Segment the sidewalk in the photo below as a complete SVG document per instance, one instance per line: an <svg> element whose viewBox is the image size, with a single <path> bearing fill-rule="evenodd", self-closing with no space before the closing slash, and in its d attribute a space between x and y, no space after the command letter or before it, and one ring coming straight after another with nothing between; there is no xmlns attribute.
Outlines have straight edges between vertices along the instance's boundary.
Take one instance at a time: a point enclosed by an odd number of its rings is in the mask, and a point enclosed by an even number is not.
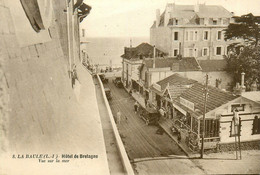
<svg viewBox="0 0 260 175"><path fill-rule="evenodd" d="M177 136L177 135L172 132L170 128L172 127L172 123L171 123L168 121L164 119L162 121L162 118L159 122L159 124L164 131L176 142L181 149L185 152L187 156L191 158L198 157L199 155L199 154L194 152L190 150L186 144L184 139L182 139L180 143L178 143Z"/></svg>

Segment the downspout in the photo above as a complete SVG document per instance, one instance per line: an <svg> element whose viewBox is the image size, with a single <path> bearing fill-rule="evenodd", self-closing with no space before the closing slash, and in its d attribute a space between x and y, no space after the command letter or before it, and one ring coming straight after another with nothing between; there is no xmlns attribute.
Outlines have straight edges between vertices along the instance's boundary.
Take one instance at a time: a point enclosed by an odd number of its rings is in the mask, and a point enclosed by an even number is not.
<svg viewBox="0 0 260 175"><path fill-rule="evenodd" d="M153 50L153 68L155 68L155 64L156 50L155 45L152 47L154 47Z"/></svg>
<svg viewBox="0 0 260 175"><path fill-rule="evenodd" d="M70 37L71 39L70 34L70 5L68 1L66 1L67 3L67 28L68 42L68 49L69 63L69 79L70 77L71 79L70 74L72 68L71 57L71 44Z"/></svg>
<svg viewBox="0 0 260 175"><path fill-rule="evenodd" d="M185 48L184 49L185 36L186 38L185 34L186 30L185 32L185 28L183 28L183 39L182 50L180 51L179 52L180 55L183 56L184 56L184 52Z"/></svg>
<svg viewBox="0 0 260 175"><path fill-rule="evenodd" d="M73 64L75 64L75 35L74 37L75 31L75 23L74 25L75 20L74 17L75 19L74 15L74 11L73 9L72 14L72 33L71 31L72 35L72 42L73 46L72 44L73 48L72 46L73 58ZM74 0L72 0L72 6L73 4L72 8L74 9L74 4Z"/></svg>

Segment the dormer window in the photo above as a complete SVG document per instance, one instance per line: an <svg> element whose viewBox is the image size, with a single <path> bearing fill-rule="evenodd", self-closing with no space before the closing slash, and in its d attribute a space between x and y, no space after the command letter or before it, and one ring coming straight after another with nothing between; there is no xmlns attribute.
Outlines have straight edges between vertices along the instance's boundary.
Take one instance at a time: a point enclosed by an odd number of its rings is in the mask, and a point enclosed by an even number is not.
<svg viewBox="0 0 260 175"><path fill-rule="evenodd" d="M200 25L204 25L204 18L200 18Z"/></svg>
<svg viewBox="0 0 260 175"><path fill-rule="evenodd" d="M178 25L178 19L175 20L175 25Z"/></svg>

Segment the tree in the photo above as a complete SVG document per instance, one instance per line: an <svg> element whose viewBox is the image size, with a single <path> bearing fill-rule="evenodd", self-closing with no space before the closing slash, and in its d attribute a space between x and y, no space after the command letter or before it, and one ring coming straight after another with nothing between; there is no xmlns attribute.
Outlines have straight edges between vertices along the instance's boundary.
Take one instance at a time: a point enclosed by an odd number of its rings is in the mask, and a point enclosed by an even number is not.
<svg viewBox="0 0 260 175"><path fill-rule="evenodd" d="M233 75L234 79L234 83L239 82L241 82L241 73L244 72L245 74L245 85L247 89L248 90L249 90L252 83L260 81L260 46L255 47L253 46L244 46L237 47L233 46L233 51L229 53L230 54L226 57L228 66L227 67L227 72L229 72Z"/></svg>
<svg viewBox="0 0 260 175"><path fill-rule="evenodd" d="M233 39L238 38L242 39L252 45L257 46L260 38L260 16L254 16L253 14L249 13L250 14L243 15L240 17L234 17L235 21L235 23L231 23L225 31L225 40Z"/></svg>
<svg viewBox="0 0 260 175"><path fill-rule="evenodd" d="M259 44L260 34L260 17L254 15L250 13L250 14L243 15L240 17L235 17L235 23L231 23L225 31L225 40L238 39L242 39L243 41L239 43L233 43L228 47L229 53L227 57L227 71L233 75L234 79L234 83L241 82L241 73L244 72L245 74L245 84L248 90L252 83L260 81L260 48Z"/></svg>

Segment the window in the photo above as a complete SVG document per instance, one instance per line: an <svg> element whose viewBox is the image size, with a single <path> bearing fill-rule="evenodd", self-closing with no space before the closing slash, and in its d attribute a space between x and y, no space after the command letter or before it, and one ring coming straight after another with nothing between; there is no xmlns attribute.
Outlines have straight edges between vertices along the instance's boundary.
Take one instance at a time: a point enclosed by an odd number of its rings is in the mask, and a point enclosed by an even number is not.
<svg viewBox="0 0 260 175"><path fill-rule="evenodd" d="M221 55L221 51L222 47L216 47L216 55Z"/></svg>
<svg viewBox="0 0 260 175"><path fill-rule="evenodd" d="M251 134L260 134L260 118L259 120L258 116L255 116L254 120L253 121L253 133Z"/></svg>
<svg viewBox="0 0 260 175"><path fill-rule="evenodd" d="M217 25L217 20L214 20L213 18L213 25Z"/></svg>
<svg viewBox="0 0 260 175"><path fill-rule="evenodd" d="M178 49L174 49L173 52L173 56L178 56L178 52L179 50Z"/></svg>
<svg viewBox="0 0 260 175"><path fill-rule="evenodd" d="M175 23L175 25L178 25L178 20L176 18Z"/></svg>
<svg viewBox="0 0 260 175"><path fill-rule="evenodd" d="M178 39L178 32L174 32L174 40L177 41Z"/></svg>
<svg viewBox="0 0 260 175"><path fill-rule="evenodd" d="M231 105L231 111L232 113L235 109L239 111L244 111L245 107L245 104L233 104L235 105Z"/></svg>
<svg viewBox="0 0 260 175"><path fill-rule="evenodd" d="M217 40L221 40L222 38L222 32L221 31L217 31Z"/></svg>
<svg viewBox="0 0 260 175"><path fill-rule="evenodd" d="M197 50L199 49L195 48L194 47L194 52L193 56L196 57L197 57L197 52L198 54Z"/></svg>
<svg viewBox="0 0 260 175"><path fill-rule="evenodd" d="M194 40L197 41L198 33L196 30L194 33Z"/></svg>
<svg viewBox="0 0 260 175"><path fill-rule="evenodd" d="M209 40L209 31L204 31L203 36L204 41L205 40Z"/></svg>
<svg viewBox="0 0 260 175"><path fill-rule="evenodd" d="M202 56L208 56L209 54L209 48L206 47L202 49Z"/></svg>
<svg viewBox="0 0 260 175"><path fill-rule="evenodd" d="M189 49L188 56L191 57L193 56L193 49Z"/></svg>
<svg viewBox="0 0 260 175"><path fill-rule="evenodd" d="M197 57L198 51L198 49L196 48L185 48L184 51L184 57Z"/></svg>
<svg viewBox="0 0 260 175"><path fill-rule="evenodd" d="M185 34L186 41L197 41L198 39L198 31L186 31Z"/></svg>
<svg viewBox="0 0 260 175"><path fill-rule="evenodd" d="M192 41L193 39L193 31L190 31L189 34L189 41Z"/></svg>

